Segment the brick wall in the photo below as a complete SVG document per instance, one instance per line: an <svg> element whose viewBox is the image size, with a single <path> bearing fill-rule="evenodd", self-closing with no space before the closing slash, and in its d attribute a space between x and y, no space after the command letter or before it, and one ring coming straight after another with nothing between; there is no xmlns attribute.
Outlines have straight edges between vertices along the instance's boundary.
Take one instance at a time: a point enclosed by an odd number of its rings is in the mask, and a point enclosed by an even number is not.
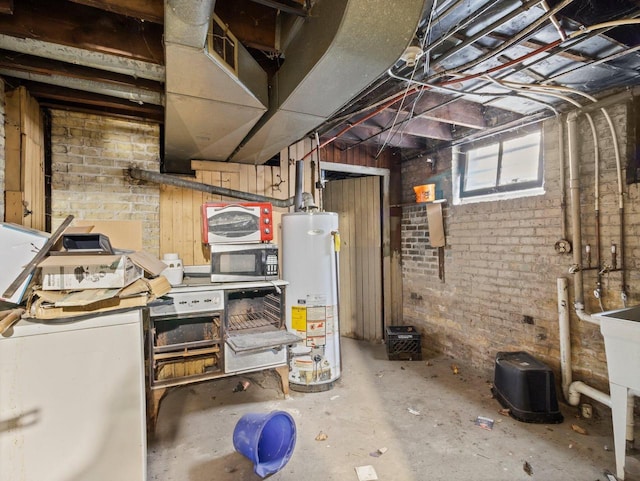
<svg viewBox="0 0 640 481"><path fill-rule="evenodd" d="M445 150L434 156L436 171L423 159L407 163L403 168L403 202L414 201L412 185L436 182L436 191L448 201L444 206L446 240L443 283L438 279L438 259L436 250L430 247L425 205L416 204L404 206L402 222L403 290L403 323L415 325L423 332L423 347L469 361L489 374L493 369L495 355L497 351L526 350L546 362L559 374L560 357L559 352L556 278L569 278L570 305L573 306L573 278L568 272L572 262L571 254L558 254L553 247L563 237L571 240L570 212L566 213L567 233L561 232L562 221L558 122L552 119L544 124L545 194L540 196L452 206L451 151ZM604 261L609 263L611 242L619 243L616 171L612 137L602 113L593 114L600 143L600 211ZM574 377L608 391L604 344L598 326L578 320L572 311L571 319ZM580 175L583 230L583 242L595 247L593 138L586 119L582 115L578 121L580 145ZM624 187L627 202L625 208L628 305L640 304L640 278L638 272L640 237L639 193L636 185ZM615 272L603 276L605 310L622 308L620 296L621 273ZM627 157L627 106L621 105L609 109L619 136L623 167ZM588 313L601 310L593 293L595 285L595 272L589 271L584 274L585 297ZM565 170L568 184L568 155ZM567 186L566 199L569 207L569 191Z"/></svg>
<svg viewBox="0 0 640 481"><path fill-rule="evenodd" d="M155 124L128 121L110 117L54 110L52 114L52 225L54 230L70 213L79 219L104 220L140 220L143 224L143 248L152 254L159 255L159 187L155 185L138 185L131 182L125 177L124 170L131 166L159 172L159 127Z"/></svg>

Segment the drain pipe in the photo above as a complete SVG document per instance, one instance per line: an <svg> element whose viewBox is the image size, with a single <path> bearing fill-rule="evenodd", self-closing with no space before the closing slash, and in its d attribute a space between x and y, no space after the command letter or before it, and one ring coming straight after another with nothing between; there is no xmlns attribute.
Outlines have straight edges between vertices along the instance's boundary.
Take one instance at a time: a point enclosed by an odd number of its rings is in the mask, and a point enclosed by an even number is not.
<svg viewBox="0 0 640 481"><path fill-rule="evenodd" d="M567 118L569 151L569 181L572 229L573 253L573 261L576 268L574 275L574 308L577 315L580 320L599 325L599 319L592 316L585 311L583 286L582 261L581 218L578 154L579 150L577 127L578 111L569 114ZM563 388L566 400L573 406L577 406L580 402L580 394L583 394L604 404L611 407L611 400L609 395L593 388L580 381L572 382L571 369L571 353L569 329L569 314L559 316L561 344L561 360L563 377ZM562 306L568 305L567 289L562 289L558 280L558 290L559 314Z"/></svg>
<svg viewBox="0 0 640 481"><path fill-rule="evenodd" d="M560 357L562 381L562 389L565 400L572 406L577 406L580 402L580 395L582 394L611 408L611 399L609 395L589 386L581 381L572 381L572 374L571 346L570 329L568 286L568 282L566 278L557 278L557 285L559 326Z"/></svg>
<svg viewBox="0 0 640 481"><path fill-rule="evenodd" d="M297 160L295 166L295 179L294 206L294 211L297 212L302 210L303 197L304 169L304 160Z"/></svg>
<svg viewBox="0 0 640 481"><path fill-rule="evenodd" d="M585 311L583 290L582 259L579 174L578 161L579 148L576 122L580 111L573 111L567 118L569 149L570 185L570 197L572 217L573 253L573 262L579 267L574 274L574 309L579 319L583 321L599 325L599 320ZM561 277L558 281L558 309L559 315L561 371L563 376L562 384L563 392L568 403L573 406L577 406L580 402L580 394L584 395L601 403L611 408L611 396L588 385L581 381L572 381L570 326L567 308L569 302L565 279ZM634 397L640 393L630 391L627 400L627 416L626 439L629 443L633 443L634 437Z"/></svg>
<svg viewBox="0 0 640 481"><path fill-rule="evenodd" d="M576 268L574 275L574 305L575 311L580 320L599 325L600 321L586 312L584 303L583 276L581 269L582 263L581 213L580 198L580 190L579 167L578 163L579 147L577 128L576 124L579 111L574 111L568 115L567 119L569 152L569 182L572 226L573 258L573 263Z"/></svg>

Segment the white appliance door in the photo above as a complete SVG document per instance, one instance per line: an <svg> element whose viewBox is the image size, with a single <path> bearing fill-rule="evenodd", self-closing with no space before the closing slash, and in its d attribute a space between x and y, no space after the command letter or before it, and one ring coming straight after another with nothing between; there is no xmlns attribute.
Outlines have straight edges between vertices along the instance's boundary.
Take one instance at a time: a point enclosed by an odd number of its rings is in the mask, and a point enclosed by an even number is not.
<svg viewBox="0 0 640 481"><path fill-rule="evenodd" d="M146 477L146 441L142 327L141 310L127 312L68 322L37 323L22 321L16 325L11 337L0 337L0 449L0 479L19 481L144 481Z"/></svg>

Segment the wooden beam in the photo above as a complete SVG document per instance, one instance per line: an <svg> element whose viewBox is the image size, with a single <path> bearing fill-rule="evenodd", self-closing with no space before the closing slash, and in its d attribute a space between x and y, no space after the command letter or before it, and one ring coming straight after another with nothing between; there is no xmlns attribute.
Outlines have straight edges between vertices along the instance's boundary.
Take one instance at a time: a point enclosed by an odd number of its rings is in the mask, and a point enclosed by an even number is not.
<svg viewBox="0 0 640 481"><path fill-rule="evenodd" d="M164 65L163 26L157 24L126 17L86 6L73 4L75 8L53 8L50 2L43 0L22 0L15 6L13 15L9 16L0 15L0 33L14 37L36 39L43 41L81 48L94 51L113 54L157 64Z"/></svg>
<svg viewBox="0 0 640 481"><path fill-rule="evenodd" d="M236 38L245 46L261 50L268 51L277 52L277 10L253 2L249 0L236 0L234 1L217 1L215 10L216 15L225 23Z"/></svg>
<svg viewBox="0 0 640 481"><path fill-rule="evenodd" d="M434 109L429 112L418 115L423 118L431 119L450 124L455 125L463 126L476 129L484 129L488 125L484 113L484 105L462 100L458 100L453 103L445 106Z"/></svg>
<svg viewBox="0 0 640 481"><path fill-rule="evenodd" d="M396 117L396 113L390 110L385 110L372 119L382 129L387 129L395 122L396 126L392 129L397 132L395 136L413 136L443 140L452 140L451 128L448 124L435 120L416 117L409 119L408 114L401 114Z"/></svg>
<svg viewBox="0 0 640 481"><path fill-rule="evenodd" d="M424 93L414 104L411 100L405 103L404 111L407 112L412 108L416 116L441 122L453 125L458 125L478 129L484 129L488 124L482 104L461 99L456 99L449 95L442 94L438 92L429 91Z"/></svg>
<svg viewBox="0 0 640 481"><path fill-rule="evenodd" d="M163 24L164 20L164 0L70 0L72 2L96 8L110 12L123 15L159 24Z"/></svg>
<svg viewBox="0 0 640 481"><path fill-rule="evenodd" d="M362 124L350 130L348 134L341 138L346 142L355 141L358 143L370 143L375 141L380 145L386 142L388 146L410 149L417 149L425 147L425 137L408 134L404 135L397 131L393 132L389 135L389 132L383 131L379 128L372 125Z"/></svg>
<svg viewBox="0 0 640 481"><path fill-rule="evenodd" d="M256 3L287 13L303 17L307 17L308 13L307 13L306 9L301 7L300 4L294 1L279 0L251 0Z"/></svg>
<svg viewBox="0 0 640 481"><path fill-rule="evenodd" d="M24 85L31 95L39 101L40 107L90 113L98 115L110 115L124 118L163 123L164 119L164 110L162 106L149 104L140 104L123 99L51 85L17 79L10 77L4 77L8 85Z"/></svg>
<svg viewBox="0 0 640 481"><path fill-rule="evenodd" d="M150 80L132 77L132 76L66 63L28 55L21 55L0 49L0 68L5 69L22 72L27 72L48 75L56 75L96 82L103 82L108 84L134 87L160 93L164 92L164 88L161 83Z"/></svg>
<svg viewBox="0 0 640 481"><path fill-rule="evenodd" d="M14 1L12 0L0 0L0 14L9 14L9 15L13 14L14 6Z"/></svg>

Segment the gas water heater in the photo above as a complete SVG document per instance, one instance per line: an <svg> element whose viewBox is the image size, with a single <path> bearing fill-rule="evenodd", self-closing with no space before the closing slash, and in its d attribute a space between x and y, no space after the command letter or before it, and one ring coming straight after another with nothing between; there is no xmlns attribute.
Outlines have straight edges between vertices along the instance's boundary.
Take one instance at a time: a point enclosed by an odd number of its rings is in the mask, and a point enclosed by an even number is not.
<svg viewBox="0 0 640 481"><path fill-rule="evenodd" d="M341 375L340 338L338 311L338 255L339 249L338 216L335 212L295 212L282 215L282 278L288 282L286 301L286 324L289 331L300 336L304 340L291 347L289 359L290 366L289 381L291 390L305 392L316 392L329 390Z"/></svg>

